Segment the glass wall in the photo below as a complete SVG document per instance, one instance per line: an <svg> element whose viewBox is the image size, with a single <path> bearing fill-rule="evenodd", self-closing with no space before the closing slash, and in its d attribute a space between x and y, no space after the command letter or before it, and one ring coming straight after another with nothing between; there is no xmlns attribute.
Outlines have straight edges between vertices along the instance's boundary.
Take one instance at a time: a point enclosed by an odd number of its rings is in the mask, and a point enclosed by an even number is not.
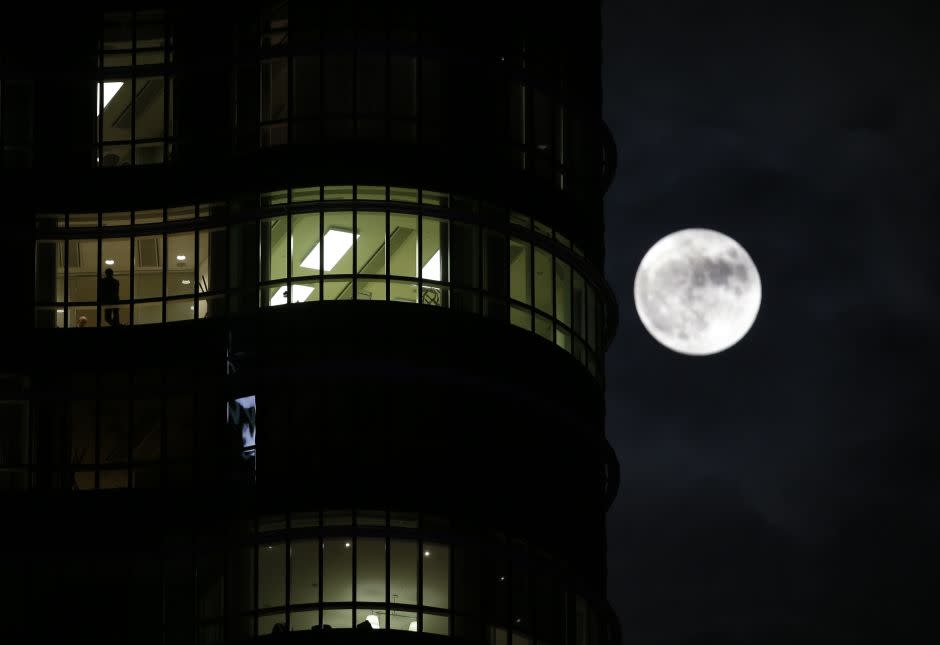
<svg viewBox="0 0 940 645"><path fill-rule="evenodd" d="M312 143L335 140L385 141L398 143L433 142L439 140L440 126L441 63L435 58L415 55L414 15L410 30L403 23L386 38L386 31L380 26L361 47L342 47L344 29L324 30L332 16L325 10L322 15L296 4L289 7L286 1L264 9L261 22L260 61L260 146L267 147L289 143ZM321 29L332 36L329 41L320 39Z"/></svg>
<svg viewBox="0 0 940 645"><path fill-rule="evenodd" d="M98 75L94 93L95 116L95 157L97 167L107 167L161 163L173 157L174 118L173 78L168 69L173 59L173 42L163 10L106 13L98 52Z"/></svg>
<svg viewBox="0 0 940 645"><path fill-rule="evenodd" d="M478 225L475 203L445 193L401 187L358 185L315 186L262 193L256 217L227 220L225 204L216 203L129 211L44 214L37 217L35 293L37 327L110 327L171 322L224 315L238 304L231 296L239 276L255 274L245 265L257 262L258 307L340 300L386 301L449 308L501 320L542 337L573 356L596 377L605 317L603 299L598 296L598 281L577 245L540 221L513 211L504 211L504 224Z"/></svg>
<svg viewBox="0 0 940 645"><path fill-rule="evenodd" d="M206 219L219 212L219 204L205 204L164 209L40 216L37 222L36 263L36 323L38 327L108 327L168 322L213 316L224 312L228 261L226 228L211 226ZM162 232L160 224L193 219L194 231ZM137 224L145 227L138 233L113 234L111 230L132 231ZM50 239L67 233L67 239Z"/></svg>
<svg viewBox="0 0 940 645"><path fill-rule="evenodd" d="M260 307L330 300L378 300L446 307L504 320L553 342L596 374L599 331L595 326L604 319L594 284L578 266L584 266L582 251L565 236L531 217L509 211L504 231L462 220L466 215L452 206L449 194L393 187L361 186L316 186L264 193L261 197L262 213L273 213L260 219Z"/></svg>
<svg viewBox="0 0 940 645"><path fill-rule="evenodd" d="M394 630L431 633L477 641L532 645L536 640L547 645L601 645L597 612L584 595L579 593L563 568L521 544L488 543L477 537L455 539L435 531L446 526L446 519L380 511L332 511L282 514L258 518L253 541L230 550L225 567L221 553L208 552L197 559L197 599L200 642L207 645L228 640L246 639L278 632L336 629ZM231 602L227 607L219 600L220 589L227 589Z"/></svg>
<svg viewBox="0 0 940 645"><path fill-rule="evenodd" d="M35 392L32 405L15 401L0 402L0 490L7 488L84 491L120 488L168 488L187 487L192 484L197 447L211 440L199 429L216 427L220 418L219 395L209 384L210 366L162 368L79 370L64 373L65 382L71 393L67 396L47 391ZM213 447L203 451L214 454Z"/></svg>
<svg viewBox="0 0 940 645"><path fill-rule="evenodd" d="M257 75L261 93L241 88L246 100L259 101L259 146L357 140L378 143L437 143L448 138L443 117L452 116L452 137L465 129L462 119L476 119L490 125L479 134L506 151L507 166L531 174L561 190L587 194L596 192L601 175L602 153L600 130L586 125L598 120L596 115L583 114L578 107L585 92L578 89L585 79L570 77L574 67L558 60L558 48L537 47L515 33L499 43L503 25L488 25L487 37L477 44L444 42L449 52L432 44L441 38L434 26L438 19L422 20L413 8L401 7L390 13L369 8L360 13L310 10L301 3L278 2L262 11ZM462 54L475 61L474 69L491 80L487 90L495 100L469 110L462 97L447 105L448 83L467 85L472 80L455 76L468 73L459 62ZM464 52L467 47L481 51Z"/></svg>

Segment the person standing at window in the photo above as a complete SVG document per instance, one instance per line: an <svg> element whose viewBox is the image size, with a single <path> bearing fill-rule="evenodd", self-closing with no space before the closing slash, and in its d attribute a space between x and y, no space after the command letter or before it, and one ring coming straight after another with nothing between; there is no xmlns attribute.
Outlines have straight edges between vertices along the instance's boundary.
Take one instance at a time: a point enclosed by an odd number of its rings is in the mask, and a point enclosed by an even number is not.
<svg viewBox="0 0 940 645"><path fill-rule="evenodd" d="M109 268L105 270L105 277L99 280L100 298L101 303L106 305L111 304L117 304L119 300L119 281L113 277L113 269ZM105 308L105 321L111 326L120 326L119 314L119 310L115 307Z"/></svg>

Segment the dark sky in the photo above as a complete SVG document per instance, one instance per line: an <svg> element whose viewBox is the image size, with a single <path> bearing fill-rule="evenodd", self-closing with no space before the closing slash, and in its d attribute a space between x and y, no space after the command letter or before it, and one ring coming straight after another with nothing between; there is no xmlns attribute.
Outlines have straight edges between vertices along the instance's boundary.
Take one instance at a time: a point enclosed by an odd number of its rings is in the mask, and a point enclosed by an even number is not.
<svg viewBox="0 0 940 645"><path fill-rule="evenodd" d="M621 325L608 359L608 434L622 465L622 487L609 515L609 591L628 644L717 643L940 643L936 618L939 579L933 553L940 548L937 421L932 419L940 377L940 251L940 90L940 23L928 8L885 1L881 9L846 3L606 1L604 12L604 113L619 150L619 171L606 199L607 274L620 302ZM691 226L717 229L737 239L756 261L763 285L763 305L749 336L721 355L694 358L672 353L650 338L635 314L632 291L635 270L647 248L669 232Z"/></svg>

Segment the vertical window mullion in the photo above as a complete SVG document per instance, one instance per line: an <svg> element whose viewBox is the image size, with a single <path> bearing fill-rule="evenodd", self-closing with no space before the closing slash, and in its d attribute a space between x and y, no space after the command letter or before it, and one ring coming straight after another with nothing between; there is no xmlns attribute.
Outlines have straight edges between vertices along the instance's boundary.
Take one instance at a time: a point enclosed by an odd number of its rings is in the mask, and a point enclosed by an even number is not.
<svg viewBox="0 0 940 645"><path fill-rule="evenodd" d="M385 34L385 44L383 50L384 52L385 72L385 109L383 118L384 128L384 141L389 141L391 137L391 127L390 122L392 117L391 100L392 93L391 88L392 83L391 68L391 55L389 45L390 36L388 25L386 22Z"/></svg>
<svg viewBox="0 0 940 645"><path fill-rule="evenodd" d="M478 283L475 289L478 300L478 311L481 315L485 313L486 304L485 300L487 291L484 287L484 276L485 254L483 243L484 243L484 228L482 224L478 224L476 227L477 244L476 249L478 256L476 259L478 266Z"/></svg>
<svg viewBox="0 0 940 645"><path fill-rule="evenodd" d="M169 145L167 141L171 139L170 124L170 78L166 67L169 62L170 42L170 34L169 21L164 13L163 20L164 46L162 67L163 73L163 139L162 146L164 164L169 160Z"/></svg>
<svg viewBox="0 0 940 645"><path fill-rule="evenodd" d="M321 143L324 139L325 128L324 123L327 119L324 110L323 86L324 82L324 50L322 46L317 49L318 54L317 59L317 63L319 68L318 75L317 100L318 104L317 117L317 142ZM321 247L322 245L322 235L321 237ZM321 265L321 273L322 271L322 263Z"/></svg>
<svg viewBox="0 0 940 645"><path fill-rule="evenodd" d="M558 322L557 313L557 291L556 282L557 278L556 263L556 257L554 253L550 251L549 255L551 264L551 284L552 314L551 318L552 326L552 342L557 345Z"/></svg>
<svg viewBox="0 0 940 645"><path fill-rule="evenodd" d="M96 119L96 130L95 153L96 157L95 166L100 167L103 154L103 88L104 78L103 65L98 74L98 79L95 90L96 110L97 114ZM103 54L99 54L99 58L103 58Z"/></svg>
<svg viewBox="0 0 940 645"><path fill-rule="evenodd" d="M318 525L320 528L320 534L317 538L318 552L318 574L317 589L318 589L319 625L323 626L323 615L324 611L323 604L323 588L324 568L323 553L324 549L323 542L323 522L322 513L318 512Z"/></svg>
<svg viewBox="0 0 940 645"><path fill-rule="evenodd" d="M568 329L570 354L575 358L575 305L574 278L576 271L574 265L569 262L568 279L569 283L568 290L569 290L568 309Z"/></svg>
<svg viewBox="0 0 940 645"><path fill-rule="evenodd" d="M351 282L352 292L352 299L358 299L358 239L358 208L355 206L358 201L358 185L353 185L354 207L352 210L352 278Z"/></svg>
<svg viewBox="0 0 940 645"><path fill-rule="evenodd" d="M192 303L194 314L193 319L198 319L198 311L200 288L199 270L200 262L200 230L197 224L194 227L194 272L190 278L195 278L194 291L192 298ZM196 214L198 218L198 210ZM198 205L195 207L198 209Z"/></svg>
<svg viewBox="0 0 940 645"><path fill-rule="evenodd" d="M136 45L137 25L136 20L137 16L136 11L132 14L131 37L132 57L131 80L131 87L132 91L131 102L131 154L130 165L136 165L136 91L137 72L136 65Z"/></svg>
<svg viewBox="0 0 940 645"><path fill-rule="evenodd" d="M536 246L533 235L531 237L531 224L530 222L529 249L529 269L527 278L529 293L529 300L530 330L537 333L536 320L536 305L535 262Z"/></svg>
<svg viewBox="0 0 940 645"><path fill-rule="evenodd" d="M131 479L133 470L132 467L133 456L132 451L133 444L132 440L134 428L134 400L132 396L128 396L128 405L125 411L127 427L126 438L126 457L127 487L131 488L133 484Z"/></svg>
<svg viewBox="0 0 940 645"><path fill-rule="evenodd" d="M96 326L100 328L102 323L101 316L101 273L102 251L102 245L101 230L99 227L97 234L96 271L95 275L96 285Z"/></svg>
<svg viewBox="0 0 940 645"><path fill-rule="evenodd" d="M529 128L532 121L530 117L531 105L532 102L527 99L530 91L530 87L528 83L523 83L521 95L523 104L522 107L522 132L523 160L522 169L528 171L531 159L529 151L529 143L531 139Z"/></svg>
<svg viewBox="0 0 940 645"><path fill-rule="evenodd" d="M100 370L96 370L95 375L95 391L94 395L95 413L95 452L94 463L95 467L94 474L95 489L99 489L100 483L100 427L101 423L100 414L100 394L101 375Z"/></svg>
<svg viewBox="0 0 940 645"><path fill-rule="evenodd" d="M556 131L556 103L551 94L548 94L546 101L549 112L549 123L547 161L550 175L551 175L550 181L554 184L555 180L555 144L554 140Z"/></svg>
<svg viewBox="0 0 940 645"><path fill-rule="evenodd" d="M513 628L515 624L514 608L514 592L517 584L516 577L518 574L518 562L517 558L513 552L512 542L508 541L506 547L509 557L509 586L506 600L508 605L507 609L508 625L508 639L509 645L512 645L514 640Z"/></svg>
<svg viewBox="0 0 940 645"><path fill-rule="evenodd" d="M166 558L161 550L158 556L157 565L159 569L160 601L160 618L161 636L160 641L166 645L167 617L166 606L166 580L167 576L166 569Z"/></svg>
<svg viewBox="0 0 940 645"><path fill-rule="evenodd" d="M423 537L419 537L417 541L418 550L416 555L418 559L418 567L417 571L418 575L417 594L417 632L423 632L423 609L424 601L423 594L424 578L423 555L425 547ZM423 530L424 526L424 514L420 516L422 521L420 525Z"/></svg>
<svg viewBox="0 0 940 645"><path fill-rule="evenodd" d="M417 38L418 46L415 53L415 71L414 94L415 142L419 144L423 143L423 129L422 125L423 119L423 71L424 59L422 45L422 32L420 28L417 29Z"/></svg>
<svg viewBox="0 0 940 645"><path fill-rule="evenodd" d="M287 300L289 304L292 303L292 289L291 285L292 281L293 249L292 224L293 217L290 205L291 201L291 192L289 192L288 207L286 215L287 223L287 243L286 247L287 263L287 279L288 289Z"/></svg>
<svg viewBox="0 0 940 645"><path fill-rule="evenodd" d="M359 136L359 123L358 100L358 80L359 58L359 50L358 46L353 51L353 68L352 72L353 76L352 83L352 108L353 136L354 140L358 140Z"/></svg>
<svg viewBox="0 0 940 645"><path fill-rule="evenodd" d="M504 256L506 264L504 266L505 275L504 280L504 285L505 301L504 303L507 322L511 320L511 277L510 254L510 246L511 234L504 234Z"/></svg>
<svg viewBox="0 0 940 645"><path fill-rule="evenodd" d="M135 248L136 236L132 235L129 236L130 250L130 254L129 271L130 275L129 286L129 308L128 317L129 323L132 327L134 324L134 315L135 281L136 277L135 262Z"/></svg>
<svg viewBox="0 0 940 645"><path fill-rule="evenodd" d="M455 543L451 542L448 551L449 555L448 570L448 636L453 635L454 629L454 617L456 610L454 601L455 591L455 578L454 574L455 570L456 552Z"/></svg>
<svg viewBox="0 0 940 645"><path fill-rule="evenodd" d="M287 75L286 118L287 132L286 139L288 144L293 143L293 107L294 85L294 57L291 52L287 52L286 57ZM292 42L288 36L288 43ZM291 27L288 23L288 29Z"/></svg>
<svg viewBox="0 0 940 645"><path fill-rule="evenodd" d="M290 595L291 585L292 554L291 552L292 544L290 526L290 512L287 515L287 525L288 529L285 541L285 578L284 582L285 588L284 593L285 605L286 625L288 632L290 629L291 612L290 609L292 599Z"/></svg>
<svg viewBox="0 0 940 645"><path fill-rule="evenodd" d="M384 513L385 519L384 525L385 527L385 533L384 537L385 547L385 607L386 611L385 615L386 629L390 630L391 604L391 580L390 571L392 555L391 552L391 539L389 534L390 518L390 513L387 508Z"/></svg>
<svg viewBox="0 0 940 645"><path fill-rule="evenodd" d="M169 479L168 475L167 452L167 431L166 433L167 419L166 390L165 377L165 370L161 369L159 383L160 381L160 414L159 423L161 435L160 442L161 446L160 453L160 457L161 483L166 487Z"/></svg>
<svg viewBox="0 0 940 645"><path fill-rule="evenodd" d="M357 578L357 574L359 539L358 530L354 527L352 531L353 535L350 539L352 544L352 569L351 584L352 600L353 625L355 628L356 622L356 613L358 609Z"/></svg>
<svg viewBox="0 0 940 645"><path fill-rule="evenodd" d="M161 236L162 240L162 271L161 300L162 322L166 322L166 309L168 268L167 256L168 244L167 238L168 234L164 232ZM164 207L163 218L166 222L166 209Z"/></svg>
<svg viewBox="0 0 940 645"><path fill-rule="evenodd" d="M390 285L391 277L391 261L389 249L390 237L390 210L389 199L390 189L386 185L385 230L385 240L384 244L385 262L385 301L391 301Z"/></svg>
<svg viewBox="0 0 940 645"><path fill-rule="evenodd" d="M69 301L69 272L68 268L69 258L69 251L70 243L72 238L67 236L64 240L63 247L63 301L64 305L63 309L64 313L63 325L66 329L68 327Z"/></svg>
<svg viewBox="0 0 940 645"><path fill-rule="evenodd" d="M417 236L418 234L417 245L416 272L418 277L417 304L423 304L423 267L422 263L423 257L423 233L424 219L423 214L418 213L418 221Z"/></svg>
<svg viewBox="0 0 940 645"><path fill-rule="evenodd" d="M260 604L260 580L259 576L260 570L260 545L256 540L251 547L254 551L254 555L252 565L254 569L252 578L253 582L253 595L252 623L253 621L252 633L256 635L258 628L258 616ZM254 520L255 525L253 534L257 537L259 529L259 523L257 515Z"/></svg>
<svg viewBox="0 0 940 645"><path fill-rule="evenodd" d="M321 185L321 198L320 215L318 223L319 227L319 252L320 298L321 301L326 300L324 295L326 280L326 271L324 265L324 255L325 241L324 236L325 226L324 222L326 212L322 204L323 195L324 191Z"/></svg>
<svg viewBox="0 0 940 645"><path fill-rule="evenodd" d="M169 146L168 141L170 137L170 77L164 68L163 77L163 128L162 132L163 138L161 144L163 162L166 163L169 159Z"/></svg>
<svg viewBox="0 0 940 645"><path fill-rule="evenodd" d="M559 188L565 190L566 169L565 146L564 147L565 137L565 127L566 117L564 104L559 104L559 139L557 144L559 148L557 157L559 166L559 175L560 179Z"/></svg>

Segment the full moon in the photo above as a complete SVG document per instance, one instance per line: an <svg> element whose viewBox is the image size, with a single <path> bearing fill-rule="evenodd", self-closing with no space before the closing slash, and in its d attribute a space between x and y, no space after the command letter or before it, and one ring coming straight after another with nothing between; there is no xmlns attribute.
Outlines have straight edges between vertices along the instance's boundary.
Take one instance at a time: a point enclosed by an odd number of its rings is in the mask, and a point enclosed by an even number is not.
<svg viewBox="0 0 940 645"><path fill-rule="evenodd" d="M636 309L642 324L657 341L671 350L688 355L706 355L718 353L734 345L748 332L756 318L760 306L762 292L759 274L750 256L735 240L719 232L708 229L693 228L677 231L663 238L650 248L641 261L635 278L634 293Z"/></svg>

